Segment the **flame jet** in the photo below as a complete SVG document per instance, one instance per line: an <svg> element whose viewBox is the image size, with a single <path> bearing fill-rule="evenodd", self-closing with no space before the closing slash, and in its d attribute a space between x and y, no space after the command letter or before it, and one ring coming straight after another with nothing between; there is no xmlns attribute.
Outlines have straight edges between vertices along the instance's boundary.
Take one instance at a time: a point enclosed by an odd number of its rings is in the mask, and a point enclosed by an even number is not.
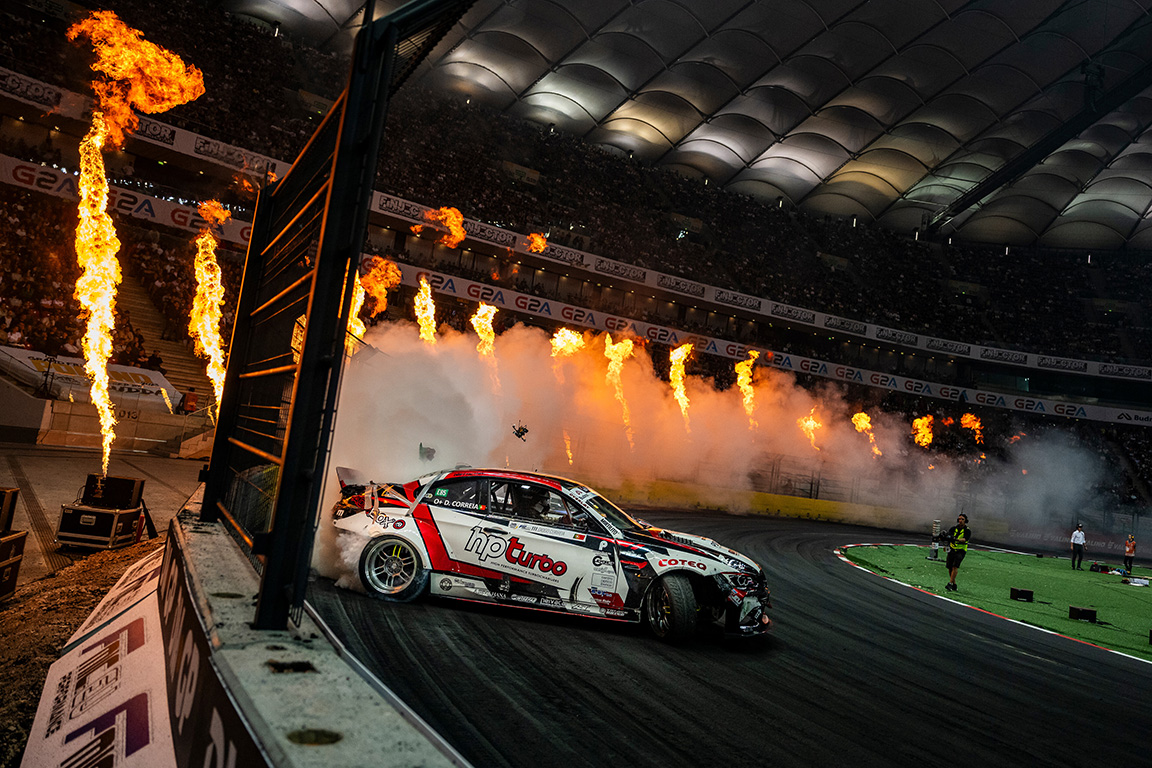
<svg viewBox="0 0 1152 768"><path fill-rule="evenodd" d="M428 210L423 213L423 218L430 223L440 224L447 228L447 232L442 235L437 242L449 248L455 248L466 238L466 232L463 226L463 217L460 211L453 207L443 207L433 210ZM425 226L417 224L409 228L416 234L420 234Z"/></svg>
<svg viewBox="0 0 1152 768"><path fill-rule="evenodd" d="M625 339L617 343L613 343L610 334L605 333L605 355L609 360L609 364L606 379L614 388L616 398L621 405L623 421L625 426L626 435L630 448L634 450L634 439L629 408L623 392L621 376L625 359L633 355L633 340Z"/></svg>
<svg viewBox="0 0 1152 768"><path fill-rule="evenodd" d="M875 457L879 457L883 455L876 443L871 424L870 418L865 412L860 412L852 415L851 420L856 431L866 434L869 439L871 450Z"/></svg>
<svg viewBox="0 0 1152 768"><path fill-rule="evenodd" d="M921 447L926 448L933 442L933 430L932 432L934 418L931 414L918 418L913 421L912 435L915 443Z"/></svg>
<svg viewBox="0 0 1152 768"><path fill-rule="evenodd" d="M585 347L585 341L582 334L567 328L562 327L556 331L551 340L551 355L553 359L553 370L558 382L562 384L565 380L560 365L561 358L574 356L578 352Z"/></svg>
<svg viewBox="0 0 1152 768"><path fill-rule="evenodd" d="M193 302L188 329L190 335L194 341L196 354L209 359L207 374L212 381L217 413L219 409L225 377L224 355L220 333L221 309L224 302L224 289L221 271L215 255L218 242L211 228L222 226L231 215L218 201L212 200L199 205L199 213L208 225L196 239L197 253L194 266L197 282L197 292Z"/></svg>
<svg viewBox="0 0 1152 768"><path fill-rule="evenodd" d="M367 328L359 316L368 298L373 300L370 311L370 317L375 317L387 310L387 292L401 283L402 274L394 262L378 256L371 256L360 265L364 274L359 274L354 288L353 301L350 312L345 343L346 351L350 355L356 351L356 341L363 338Z"/></svg>
<svg viewBox="0 0 1152 768"><path fill-rule="evenodd" d="M542 253L547 247L547 240L543 234L539 233L530 233L526 238L526 246L528 251L534 253Z"/></svg>
<svg viewBox="0 0 1152 768"><path fill-rule="evenodd" d="M748 358L744 361L736 363L735 368L737 376L737 385L742 395L744 410L748 418L749 429L753 430L758 426L754 418L754 389L752 385L752 373L754 365L760 354L754 350L748 350Z"/></svg>
<svg viewBox="0 0 1152 768"><path fill-rule="evenodd" d="M972 413L964 413L961 418L961 426L972 431L974 433L976 444L983 444L982 424L980 419Z"/></svg>
<svg viewBox="0 0 1152 768"><path fill-rule="evenodd" d="M822 427L822 423L815 418L816 406L813 406L809 414L797 420L797 424L808 439L812 447L816 450L820 450L815 441L815 434L816 430Z"/></svg>
<svg viewBox="0 0 1152 768"><path fill-rule="evenodd" d="M105 146L120 147L139 121L133 109L154 115L199 97L204 93L203 75L196 67L186 66L179 57L143 39L140 32L125 25L112 11L98 11L66 30L70 42L86 36L97 54L91 68L104 76L92 82L97 99L90 129L80 144L81 168L79 183L79 222L76 233L76 251L82 271L74 292L87 323L82 344L85 357L85 370L92 382L91 395L99 416L103 447L102 472L106 475L116 424L109 395L107 365L111 355L116 292L122 276L116 255L120 244L107 211L108 187L102 155Z"/></svg>
<svg viewBox="0 0 1152 768"><path fill-rule="evenodd" d="M415 307L420 330L420 338L428 344L436 344L435 327L435 304L432 298L431 286L425 276L420 277L420 288L415 300Z"/></svg>
<svg viewBox="0 0 1152 768"><path fill-rule="evenodd" d="M685 390L685 363L687 358L691 353L694 346L690 343L685 343L673 350L670 354L670 380L673 390L673 394L680 408L684 422L686 432L691 433L688 414L689 400Z"/></svg>

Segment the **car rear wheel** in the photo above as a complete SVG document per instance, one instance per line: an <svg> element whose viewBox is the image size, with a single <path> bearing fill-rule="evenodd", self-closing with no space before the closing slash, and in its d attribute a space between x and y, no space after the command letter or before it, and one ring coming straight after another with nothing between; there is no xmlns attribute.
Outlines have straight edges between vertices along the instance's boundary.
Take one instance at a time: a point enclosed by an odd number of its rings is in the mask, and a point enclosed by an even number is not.
<svg viewBox="0 0 1152 768"><path fill-rule="evenodd" d="M370 596L387 601L406 602L418 596L427 585L429 574L423 566L419 554L410 543L397 537L381 536L371 540L362 551L359 567L361 581Z"/></svg>
<svg viewBox="0 0 1152 768"><path fill-rule="evenodd" d="M692 585L686 575L679 573L669 573L661 577L649 588L645 601L645 614L650 628L655 635L661 639L675 642L688 638L694 633L696 627L697 607Z"/></svg>

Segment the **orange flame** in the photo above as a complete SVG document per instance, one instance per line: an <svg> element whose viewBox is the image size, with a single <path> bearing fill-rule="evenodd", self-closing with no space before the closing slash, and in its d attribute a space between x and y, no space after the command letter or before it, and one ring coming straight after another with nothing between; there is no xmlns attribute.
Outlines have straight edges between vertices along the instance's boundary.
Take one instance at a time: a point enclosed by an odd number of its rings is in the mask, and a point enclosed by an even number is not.
<svg viewBox="0 0 1152 768"><path fill-rule="evenodd" d="M115 421L108 392L107 364L111 354L116 288L122 278L116 255L120 245L107 210L108 186L101 152L106 145L121 146L125 135L136 127L138 120L132 109L155 114L199 97L204 91L202 74L194 67L186 67L178 56L142 39L141 33L124 25L112 11L99 11L69 28L66 34L72 42L82 35L90 39L98 58L91 68L108 78L92 82L99 106L92 113L92 126L80 145L81 164L79 218L76 234L76 252L83 271L74 293L87 320L83 345L86 372L92 381L91 395L98 412L102 436L103 472L106 476L111 446L115 438Z"/></svg>
<svg viewBox="0 0 1152 768"><path fill-rule="evenodd" d="M364 263L363 268L367 269L359 278L359 282L362 287L372 299L374 303L371 309L371 316L375 317L387 310L387 292L402 283L402 274L399 268L394 262L379 256L371 256Z"/></svg>
<svg viewBox="0 0 1152 768"><path fill-rule="evenodd" d="M357 341L362 341L366 331L366 326L359 316L365 302L366 292L359 277L353 288L353 296L347 323L345 339L345 350L348 355L354 354L357 349Z"/></svg>
<svg viewBox="0 0 1152 768"><path fill-rule="evenodd" d="M540 233L530 233L527 237L527 251L534 253L542 253L547 247L547 241L544 235Z"/></svg>
<svg viewBox="0 0 1152 768"><path fill-rule="evenodd" d="M563 327L556 331L551 340L553 363L553 370L558 382L563 383L564 377L560 365L560 358L565 357L571 357L586 346L583 334Z"/></svg>
<svg viewBox="0 0 1152 768"><path fill-rule="evenodd" d="M224 302L224 290L221 270L217 262L215 254L218 242L210 227L222 225L231 215L217 200L209 200L199 206L199 214L209 224L196 239L197 253L195 260L195 271L197 282L197 292L193 302L188 329L193 340L196 354L209 359L207 374L212 382L217 410L219 409L225 377L224 354L219 329L222 316L221 306Z"/></svg>
<svg viewBox="0 0 1152 768"><path fill-rule="evenodd" d="M98 102L98 111L104 116L111 145L118 147L122 145L126 134L135 130L138 120L132 108L148 114L163 112L197 98L205 92L202 73L195 66L186 66L180 57L144 39L142 33L125 25L112 11L95 11L87 18L69 28L66 34L71 41L82 35L91 41L97 56L91 68L107 78L94 81L93 86Z"/></svg>
<svg viewBox="0 0 1152 768"><path fill-rule="evenodd" d="M82 341L86 373L91 380L91 398L97 409L102 436L103 456L103 474L107 474L111 445L115 438L115 419L108 390L107 364L112 352L112 333L115 323L114 310L117 285L121 282L121 270L116 254L121 246L111 219L106 209L109 191L102 156L102 148L108 137L107 127L101 113L93 113L92 127L80 144L79 215L75 244L79 264L83 271L76 284L75 295L86 318L86 331Z"/></svg>
<svg viewBox="0 0 1152 768"><path fill-rule="evenodd" d="M752 373L755 362L759 356L759 352L752 350L748 350L748 360L736 363L735 368L737 376L737 385L742 394L744 409L749 421L749 429L756 429L757 423L753 417L754 409L754 390L752 384Z"/></svg>
<svg viewBox="0 0 1152 768"><path fill-rule="evenodd" d="M471 324L481 339L477 345L477 350L483 357L492 357L494 353L494 340L493 319L498 309L494 306L481 302L476 312L471 319Z"/></svg>
<svg viewBox="0 0 1152 768"><path fill-rule="evenodd" d="M160 390L169 413L173 413L173 407L167 391L166 389L162 388Z"/></svg>
<svg viewBox="0 0 1152 768"><path fill-rule="evenodd" d="M883 454L876 444L871 423L870 418L865 412L860 412L852 415L851 420L856 431L867 434L870 444L872 452L875 457L879 457Z"/></svg>
<svg viewBox="0 0 1152 768"><path fill-rule="evenodd" d="M609 360L608 372L606 378L607 382L613 385L616 398L621 403L623 420L630 448L634 448L634 442L629 409L623 392L621 376L625 359L633 355L633 340L625 339L617 343L613 343L610 334L605 333L605 355Z"/></svg>
<svg viewBox="0 0 1152 768"><path fill-rule="evenodd" d="M692 351L694 346L690 343L686 343L673 350L670 355L670 380L673 390L673 394L680 408L684 422L686 431L690 432L688 413L689 399L685 390L685 361Z"/></svg>
<svg viewBox="0 0 1152 768"><path fill-rule="evenodd" d="M571 446L571 440L568 431L564 429L563 435L568 462L570 466L573 464L573 456Z"/></svg>
<svg viewBox="0 0 1152 768"><path fill-rule="evenodd" d="M421 275L420 282L420 288L415 300L415 307L420 330L420 338L428 344L436 344L435 327L435 306L432 296L431 287L426 277Z"/></svg>
<svg viewBox="0 0 1152 768"><path fill-rule="evenodd" d="M1009 443L1012 444L1019 442L1023 437L1026 437L1026 433L1019 433L1009 438Z"/></svg>
<svg viewBox="0 0 1152 768"><path fill-rule="evenodd" d="M973 431L977 444L983 444L982 425L981 420L975 415L970 413L962 414L961 421L962 427Z"/></svg>
<svg viewBox="0 0 1152 768"><path fill-rule="evenodd" d="M455 248L466 238L466 232L463 226L463 216L458 209L451 207L443 207L438 209L425 211L422 218L431 223L438 223L449 229L437 242L449 248ZM418 234L422 229L421 225L416 225L411 229ZM420 227L419 231L416 227Z"/></svg>
<svg viewBox="0 0 1152 768"><path fill-rule="evenodd" d="M941 417L941 424L944 426L950 426L954 424L954 419L951 417Z"/></svg>
<svg viewBox="0 0 1152 768"><path fill-rule="evenodd" d="M820 450L815 441L815 431L823 426L814 416L816 408L814 405L808 416L798 419L797 424L809 440L812 446L816 450Z"/></svg>
<svg viewBox="0 0 1152 768"><path fill-rule="evenodd" d="M926 448L933 442L933 434L932 429L934 418L932 415L927 415L913 421L912 435L917 445Z"/></svg>

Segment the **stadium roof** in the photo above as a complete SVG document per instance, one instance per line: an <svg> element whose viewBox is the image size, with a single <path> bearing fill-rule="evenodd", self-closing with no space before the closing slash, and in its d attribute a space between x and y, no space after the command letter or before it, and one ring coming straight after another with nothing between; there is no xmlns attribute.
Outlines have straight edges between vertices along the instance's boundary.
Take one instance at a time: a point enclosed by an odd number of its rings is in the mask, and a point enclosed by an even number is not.
<svg viewBox="0 0 1152 768"><path fill-rule="evenodd" d="M813 214L854 215L902 231L931 228L967 241L1093 248L1152 248L1152 0L519 0L478 0L414 78L423 86L459 94L659 165L706 177L730 190L772 200L780 198ZM288 30L328 45L359 19L359 3L342 0L238 0L229 9L268 19L292 6L300 20L278 19ZM378 16L402 4L383 0L375 5Z"/></svg>

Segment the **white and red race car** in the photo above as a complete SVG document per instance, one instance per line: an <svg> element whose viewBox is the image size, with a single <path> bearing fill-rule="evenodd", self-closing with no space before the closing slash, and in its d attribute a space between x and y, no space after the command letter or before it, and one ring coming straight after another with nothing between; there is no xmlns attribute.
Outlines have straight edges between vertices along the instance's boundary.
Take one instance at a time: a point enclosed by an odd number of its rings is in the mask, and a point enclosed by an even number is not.
<svg viewBox="0 0 1152 768"><path fill-rule="evenodd" d="M461 468L431 473L404 484L367 483L354 469L338 468L342 494L333 511L336 528L368 537L360 558L359 576L369 595L385 600L408 601L429 590L433 595L634 622L646 620L657 637L676 641L692 634L700 620L720 622L730 636L756 636L770 631L770 600L762 569L754 561L707 538L660 529L636 520L587 486L568 480L540 474L505 470Z"/></svg>

